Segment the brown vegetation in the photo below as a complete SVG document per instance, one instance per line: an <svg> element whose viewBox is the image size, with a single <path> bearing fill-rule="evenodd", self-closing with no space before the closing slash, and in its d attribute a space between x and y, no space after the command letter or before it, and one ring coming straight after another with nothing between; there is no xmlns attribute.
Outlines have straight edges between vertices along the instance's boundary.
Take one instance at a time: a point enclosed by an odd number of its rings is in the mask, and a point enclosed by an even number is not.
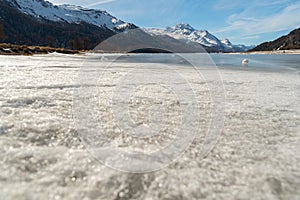
<svg viewBox="0 0 300 200"><path fill-rule="evenodd" d="M75 54L80 52L76 50L72 50L61 48L55 48L40 46L32 46L20 45L16 45L3 43L1 44L0 42L0 55L24 55L43 54L52 53L54 52L66 54Z"/></svg>

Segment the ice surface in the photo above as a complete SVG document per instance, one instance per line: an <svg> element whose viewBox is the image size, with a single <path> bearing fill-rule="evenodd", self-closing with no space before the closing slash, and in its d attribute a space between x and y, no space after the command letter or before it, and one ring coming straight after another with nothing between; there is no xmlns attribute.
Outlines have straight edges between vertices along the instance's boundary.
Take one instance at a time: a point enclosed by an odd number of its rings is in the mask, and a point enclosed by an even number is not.
<svg viewBox="0 0 300 200"><path fill-rule="evenodd" d="M204 159L200 159L201 145L210 117L209 109L211 105L209 93L204 85L208 82L214 83L215 79L201 80L187 67L180 68L195 90L201 110L201 127L192 145L173 163L160 171L142 174L124 173L108 168L90 155L81 142L75 127L73 107L73 92L81 87L94 87L90 85L79 85L77 79L80 67L95 65L100 59L109 61L114 56L108 55L98 56L91 54L76 56L70 55L51 54L40 56L0 56L0 199L202 199L300 199L300 156L299 152L300 116L299 104L300 92L299 73L283 73L274 71L236 70L222 68L219 72L222 76L226 94L225 121L221 137L212 152ZM137 69L141 63L118 62L106 71L106 77L98 91L100 96L98 104L103 109L110 103L108 98L120 77L128 68ZM113 123L113 116L106 110L99 110L101 116L106 122L101 125L111 134L119 134ZM165 93L166 103L172 114L176 113L177 103L173 104L174 96L161 89L160 95ZM156 68L155 74L165 70ZM134 120L140 113L133 113ZM133 106L141 104L136 101ZM136 94L140 95L141 87ZM172 139L166 135L167 140Z"/></svg>

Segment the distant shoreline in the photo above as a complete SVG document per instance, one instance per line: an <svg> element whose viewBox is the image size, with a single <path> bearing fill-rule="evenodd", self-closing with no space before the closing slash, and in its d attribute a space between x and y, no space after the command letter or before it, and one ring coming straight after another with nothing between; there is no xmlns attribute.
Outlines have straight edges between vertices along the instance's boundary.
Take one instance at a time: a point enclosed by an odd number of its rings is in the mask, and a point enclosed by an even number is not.
<svg viewBox="0 0 300 200"><path fill-rule="evenodd" d="M293 49L289 50L283 50L267 51L260 51L244 52L239 52L225 53L228 54L300 54L300 49Z"/></svg>

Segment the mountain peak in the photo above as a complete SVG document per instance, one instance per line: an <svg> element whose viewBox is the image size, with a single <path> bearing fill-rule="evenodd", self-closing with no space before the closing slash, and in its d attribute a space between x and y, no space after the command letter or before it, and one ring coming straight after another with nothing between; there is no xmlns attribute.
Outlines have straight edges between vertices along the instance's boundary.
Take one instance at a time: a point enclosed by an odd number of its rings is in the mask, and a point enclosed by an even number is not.
<svg viewBox="0 0 300 200"><path fill-rule="evenodd" d="M185 29L190 31L194 31L195 30L190 24L186 23L181 23L174 26L175 31L176 30L184 30Z"/></svg>
<svg viewBox="0 0 300 200"><path fill-rule="evenodd" d="M229 39L225 38L227 39L221 40L222 43L229 46L232 45L232 44Z"/></svg>

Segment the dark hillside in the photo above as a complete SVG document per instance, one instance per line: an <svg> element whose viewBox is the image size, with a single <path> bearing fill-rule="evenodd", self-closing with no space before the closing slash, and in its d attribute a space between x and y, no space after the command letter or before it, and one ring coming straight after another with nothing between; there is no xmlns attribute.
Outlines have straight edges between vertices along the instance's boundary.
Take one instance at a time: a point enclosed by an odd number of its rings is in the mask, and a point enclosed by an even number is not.
<svg viewBox="0 0 300 200"><path fill-rule="evenodd" d="M93 49L98 43L115 34L114 32L109 29L100 27L90 24L85 23L77 24L72 24L64 22L57 22L40 19L22 13L13 6L13 2L8 2L5 0L0 0L0 42L3 42L15 44L38 46L49 46L58 48L79 49ZM3 34L1 33L1 29L3 29Z"/></svg>
<svg viewBox="0 0 300 200"><path fill-rule="evenodd" d="M259 45L251 50L249 51L266 51L281 50L300 49L300 28L298 28L289 33L288 35L284 36L281 37L275 40L270 42L266 42Z"/></svg>

